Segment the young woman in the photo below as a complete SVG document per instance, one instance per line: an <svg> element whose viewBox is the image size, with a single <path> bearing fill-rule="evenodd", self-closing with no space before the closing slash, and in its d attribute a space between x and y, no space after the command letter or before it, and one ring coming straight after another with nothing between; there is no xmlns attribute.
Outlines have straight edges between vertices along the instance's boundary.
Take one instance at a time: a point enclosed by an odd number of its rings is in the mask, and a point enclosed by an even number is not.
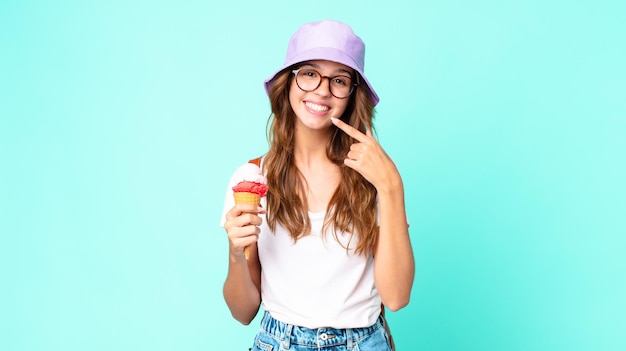
<svg viewBox="0 0 626 351"><path fill-rule="evenodd" d="M252 350L391 350L391 341L385 327L381 304L394 312L408 304L414 275L414 262L405 210L403 183L395 165L373 136L373 112L379 98L364 75L364 44L348 25L335 21L323 21L305 24L290 38L285 64L265 81L265 86L272 108L269 124L270 149L261 160L262 173L267 177L268 193L261 206L234 204L232 197L233 178L227 192L222 223L228 235L230 254L228 273L223 292L232 315L243 324L250 324L262 305L265 312ZM250 246L250 255L247 260L243 249Z"/></svg>

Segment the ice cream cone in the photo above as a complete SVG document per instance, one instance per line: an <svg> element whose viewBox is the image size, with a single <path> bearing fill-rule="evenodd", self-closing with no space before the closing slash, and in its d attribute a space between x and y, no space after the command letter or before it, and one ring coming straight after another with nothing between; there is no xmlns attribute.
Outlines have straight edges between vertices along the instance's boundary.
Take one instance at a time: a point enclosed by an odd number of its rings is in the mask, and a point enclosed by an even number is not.
<svg viewBox="0 0 626 351"><path fill-rule="evenodd" d="M234 198L236 204L251 204L259 206L261 197L260 195L248 192L233 192ZM250 247L246 246L244 249L244 254L246 259L249 259L250 253Z"/></svg>
<svg viewBox="0 0 626 351"><path fill-rule="evenodd" d="M249 163L239 168L233 178L234 180L232 190L233 190L234 198L236 204L250 204L260 206L261 198L265 196L268 190L267 187L267 179L262 175L262 171L257 163ZM244 248L245 259L249 259L250 253L249 245ZM254 211L253 214L258 215Z"/></svg>
<svg viewBox="0 0 626 351"><path fill-rule="evenodd" d="M234 199L236 204L248 204L259 205L260 203L260 196L261 195L248 192L234 192Z"/></svg>

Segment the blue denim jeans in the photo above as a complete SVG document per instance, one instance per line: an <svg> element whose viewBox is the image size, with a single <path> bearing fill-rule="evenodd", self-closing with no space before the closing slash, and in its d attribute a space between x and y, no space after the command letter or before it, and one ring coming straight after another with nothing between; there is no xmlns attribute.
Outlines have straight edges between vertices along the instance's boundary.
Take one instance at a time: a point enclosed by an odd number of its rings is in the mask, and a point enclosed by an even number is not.
<svg viewBox="0 0 626 351"><path fill-rule="evenodd" d="M266 311L261 322L261 328L254 341L253 351L314 351L387 351L391 350L389 338L384 327L384 319L380 316L374 325L364 328L343 329L325 328L311 329L283 323L271 317Z"/></svg>

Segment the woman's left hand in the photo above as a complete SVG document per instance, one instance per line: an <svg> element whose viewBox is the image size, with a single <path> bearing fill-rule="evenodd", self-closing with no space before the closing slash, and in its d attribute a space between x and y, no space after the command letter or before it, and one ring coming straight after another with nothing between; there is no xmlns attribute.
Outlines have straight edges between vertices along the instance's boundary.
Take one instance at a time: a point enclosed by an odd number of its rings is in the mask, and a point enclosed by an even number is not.
<svg viewBox="0 0 626 351"><path fill-rule="evenodd" d="M401 181L399 173L392 159L389 157L368 129L365 134L337 118L332 117L331 120L333 124L350 136L359 142L352 144L344 162L347 166L353 169L359 173L380 191L382 186L393 186L397 181Z"/></svg>

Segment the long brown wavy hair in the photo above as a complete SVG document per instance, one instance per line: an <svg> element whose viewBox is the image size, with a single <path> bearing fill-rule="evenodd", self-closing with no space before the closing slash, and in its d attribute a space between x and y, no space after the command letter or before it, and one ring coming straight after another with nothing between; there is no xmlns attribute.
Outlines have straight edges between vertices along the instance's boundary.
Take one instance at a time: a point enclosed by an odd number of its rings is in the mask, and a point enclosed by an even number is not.
<svg viewBox="0 0 626 351"><path fill-rule="evenodd" d="M279 73L273 81L269 91L272 112L268 119L267 135L270 146L263 163L263 168L268 180L267 207L267 224L273 232L279 223L288 230L295 241L311 232L311 226L306 205L303 178L294 163L294 141L296 116L289 102L289 90L293 80L291 72L297 66L292 66ZM352 143L358 142L335 126L331 126L334 130L331 139L326 148L327 157L341 168L341 181L328 205L322 232L331 227L335 239L339 242L337 232L351 233L350 241L344 246L347 250L356 234L358 241L354 253L366 255L373 254L378 238L378 227L376 219L377 204L375 187L357 172L343 164ZM374 106L369 98L370 92L366 84L360 84L351 95L348 105L340 119L364 133L366 129L373 129ZM363 81L356 71L357 81Z"/></svg>

